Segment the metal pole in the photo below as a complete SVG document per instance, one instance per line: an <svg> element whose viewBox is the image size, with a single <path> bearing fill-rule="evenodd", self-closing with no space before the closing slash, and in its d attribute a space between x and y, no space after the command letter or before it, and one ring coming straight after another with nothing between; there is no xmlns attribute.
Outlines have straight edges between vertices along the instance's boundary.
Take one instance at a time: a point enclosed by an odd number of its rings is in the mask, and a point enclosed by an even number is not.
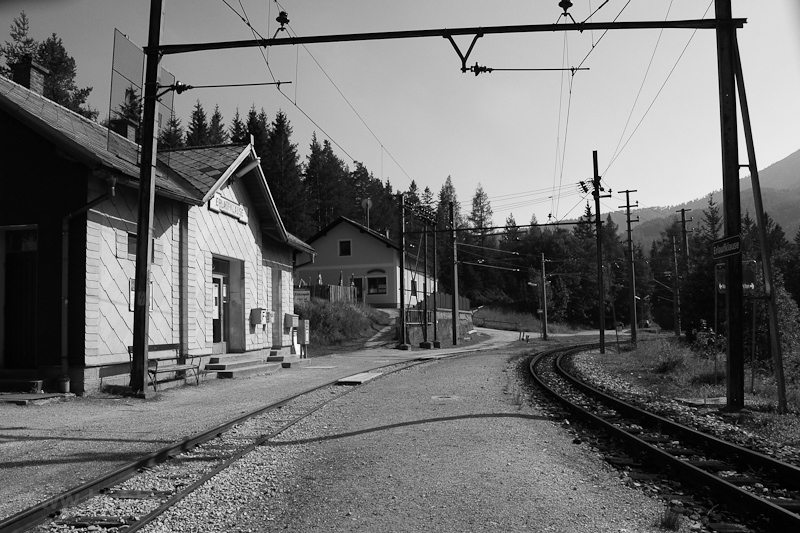
<svg viewBox="0 0 800 533"><path fill-rule="evenodd" d="M430 349L431 345L428 341L428 288L427 284L428 276L428 222L426 218L423 222L424 226L423 237L423 244L424 248L423 257L424 266L423 287L423 311L424 317L422 322L423 328L423 347Z"/></svg>
<svg viewBox="0 0 800 533"><path fill-rule="evenodd" d="M593 154L594 179L593 183L594 187L594 193L596 219L595 223L596 227L597 257L597 267L599 290L599 305L600 349L601 354L605 353L605 306L603 273L602 260L602 237L600 213L600 178L598 168L597 152L596 149Z"/></svg>
<svg viewBox="0 0 800 533"><path fill-rule="evenodd" d="M732 17L731 0L715 0L715 9L717 22L716 37L717 46L722 156L724 216L725 237L732 237L740 234L741 220L741 208L739 188L739 172L737 114L735 76L735 27ZM741 257L737 254L726 258L727 283L726 298L727 332L727 409L738 410L744 407L744 370L742 309L743 305L742 270Z"/></svg>
<svg viewBox="0 0 800 533"><path fill-rule="evenodd" d="M449 210L451 229L451 238L453 258L452 261L453 292L452 315L452 345L458 345L459 308L458 269L456 238L456 227L454 205L452 201L449 204Z"/></svg>
<svg viewBox="0 0 800 533"><path fill-rule="evenodd" d="M544 253L541 254L542 274L542 328L543 340L547 340L548 336L547 319L547 286L545 268L545 257Z"/></svg>
<svg viewBox="0 0 800 533"><path fill-rule="evenodd" d="M403 194L398 194L400 217L400 277L399 281L400 285L400 336L401 336L398 348L406 351L409 347L407 343L406 318L405 299L405 205L405 199Z"/></svg>
<svg viewBox="0 0 800 533"><path fill-rule="evenodd" d="M433 301L433 344L434 348L440 348L441 344L438 338L438 307L437 296L438 286L437 282L438 278L437 251L437 241L438 237L434 231L433 246L433 289L432 293Z"/></svg>
<svg viewBox="0 0 800 533"><path fill-rule="evenodd" d="M139 195L135 276L135 290L133 340L133 348L130 386L133 392L145 395L146 385L148 350L150 283L153 232L152 223L154 208L155 183L156 142L155 127L157 108L158 73L160 56L158 50L160 41L163 0L151 0L148 46L146 53L146 64L143 106L142 147L139 183Z"/></svg>
<svg viewBox="0 0 800 533"><path fill-rule="evenodd" d="M749 164L758 227L761 244L762 268L766 290L771 344L778 399L778 409L780 413L787 413L787 406L783 362L778 319L776 298L773 281L770 251L766 245L767 239L763 205L757 164L748 106L742 70L737 41L734 34L736 65L736 78Z"/></svg>

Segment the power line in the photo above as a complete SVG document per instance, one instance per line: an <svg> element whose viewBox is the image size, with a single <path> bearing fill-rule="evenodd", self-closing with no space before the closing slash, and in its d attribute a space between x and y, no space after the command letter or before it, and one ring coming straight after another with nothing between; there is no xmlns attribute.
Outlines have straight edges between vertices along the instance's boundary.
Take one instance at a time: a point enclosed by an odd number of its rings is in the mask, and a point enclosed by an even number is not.
<svg viewBox="0 0 800 533"><path fill-rule="evenodd" d="M636 133L650 111L677 67L697 32L696 28L692 33L687 42L658 91L652 101L628 138L616 154L610 161L603 174L605 175ZM703 16L704 18L713 4L713 0L712 0L704 12Z"/></svg>

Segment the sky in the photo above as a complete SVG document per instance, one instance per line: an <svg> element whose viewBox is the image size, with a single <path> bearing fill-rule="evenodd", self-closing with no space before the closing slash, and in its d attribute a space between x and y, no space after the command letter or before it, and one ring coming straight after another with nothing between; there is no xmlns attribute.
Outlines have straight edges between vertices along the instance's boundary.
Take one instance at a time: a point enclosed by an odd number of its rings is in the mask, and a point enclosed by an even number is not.
<svg viewBox="0 0 800 533"><path fill-rule="evenodd" d="M252 105L272 119L280 109L288 116L301 159L305 161L312 136L330 140L336 154L352 168L354 160L363 163L374 176L405 192L413 180L422 192L428 186L436 197L449 175L465 213L479 186L487 193L498 226L512 215L518 224L564 220L582 215L588 198L579 189L578 182L592 180L594 150L605 189L612 197L602 199L601 212L616 211L627 202L623 190L634 190L629 200L642 208L667 207L705 196L722 187L715 31L679 29L493 34L478 39L467 62L500 70L482 74L461 73L461 61L450 43L441 37L195 52L165 56L161 64L182 82L193 86L281 82L280 90L274 85L196 89L175 96L175 112L185 126L198 99L209 117L217 104L227 125L237 110L244 117ZM557 0L407 0L400 2L357 0L164 0L162 45L252 39L254 28L262 37L306 36L410 30L564 23ZM800 149L800 3L796 0L732 0L734 17L748 19L738 36L758 165L761 169ZM0 42L8 41L11 22L24 9L31 23L30 35L40 41L55 32L78 64L77 85L94 87L88 104L108 116L114 28L141 47L147 44L150 0L0 0ZM712 0L575 0L569 14L578 22L591 21L653 21L714 18ZM282 9L291 20L286 31L279 33L276 18ZM469 48L471 36L454 38L463 54ZM740 123L740 161L748 161Z"/></svg>

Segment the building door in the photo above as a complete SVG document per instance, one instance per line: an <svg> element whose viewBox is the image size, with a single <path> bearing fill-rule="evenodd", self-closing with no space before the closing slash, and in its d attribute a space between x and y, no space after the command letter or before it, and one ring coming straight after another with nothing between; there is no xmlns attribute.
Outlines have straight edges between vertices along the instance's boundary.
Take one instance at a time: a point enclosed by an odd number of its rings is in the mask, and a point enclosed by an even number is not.
<svg viewBox="0 0 800 533"><path fill-rule="evenodd" d="M37 287L37 230L6 231L4 317L4 335L3 366L7 369L32 369L37 367L36 354L36 309Z"/></svg>
<svg viewBox="0 0 800 533"><path fill-rule="evenodd" d="M213 337L212 354L219 354L227 352L227 344L229 337L229 289L228 285L229 263L226 261L218 259L213 259L212 292L212 307Z"/></svg>

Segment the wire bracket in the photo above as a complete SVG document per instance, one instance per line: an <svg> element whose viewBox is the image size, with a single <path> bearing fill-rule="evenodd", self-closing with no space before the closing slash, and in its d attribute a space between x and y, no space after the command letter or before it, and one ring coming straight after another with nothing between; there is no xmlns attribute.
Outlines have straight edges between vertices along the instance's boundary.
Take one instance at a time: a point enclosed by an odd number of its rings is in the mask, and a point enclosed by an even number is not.
<svg viewBox="0 0 800 533"><path fill-rule="evenodd" d="M477 32L474 36L472 41L466 53L467 54L462 54L458 46L452 38L451 34L447 33L444 37L448 39L457 53L462 62L461 71L463 74L472 70L465 65L473 48L476 43L477 39L483 36L483 32Z"/></svg>

